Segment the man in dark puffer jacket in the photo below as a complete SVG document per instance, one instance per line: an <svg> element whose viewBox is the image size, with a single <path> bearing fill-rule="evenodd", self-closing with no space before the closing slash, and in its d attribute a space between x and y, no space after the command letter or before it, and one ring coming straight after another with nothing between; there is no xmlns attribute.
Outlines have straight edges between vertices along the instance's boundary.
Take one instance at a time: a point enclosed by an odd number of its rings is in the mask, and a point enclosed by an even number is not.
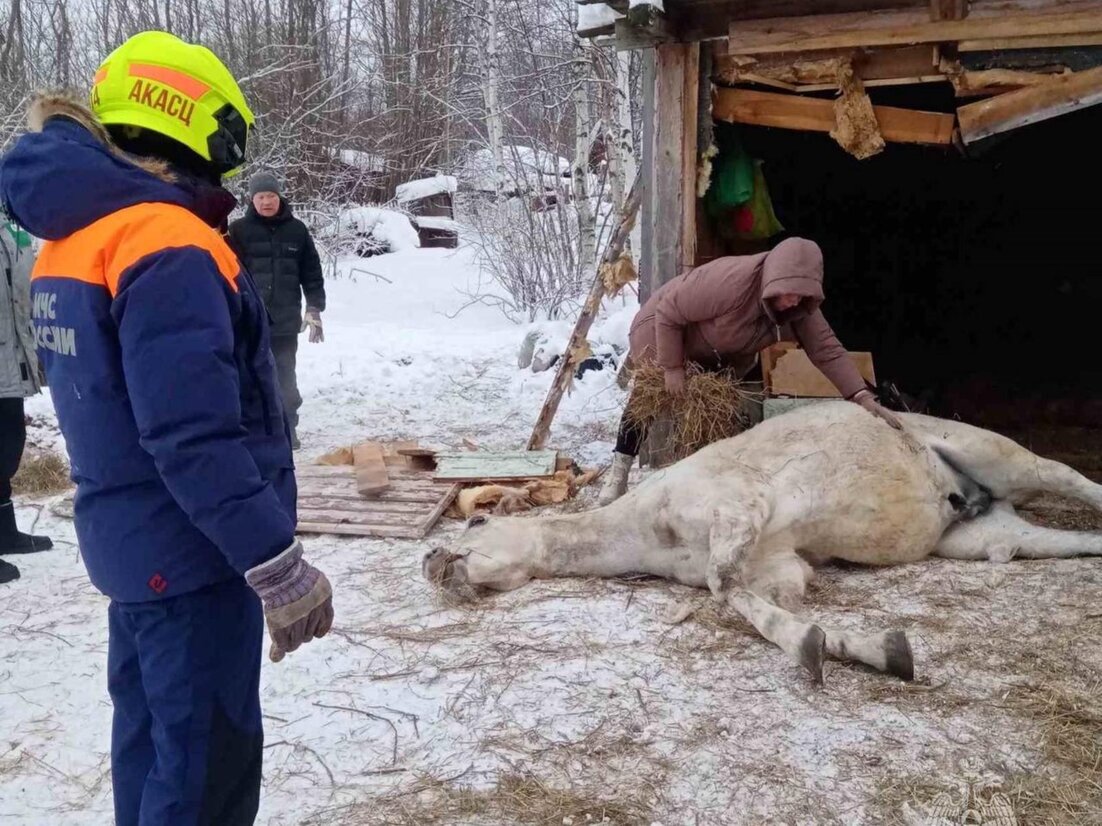
<svg viewBox="0 0 1102 826"><path fill-rule="evenodd" d="M293 216L290 205L283 199L277 179L271 173L259 172L250 179L249 192L251 203L246 215L230 226L230 238L240 258L254 278L271 318L271 341L286 412L290 420L293 448L301 446L297 435L298 413L302 399L297 387L296 366L299 333L309 327L311 344L324 341L320 314L325 308L324 279L319 257L306 225ZM305 320L302 314L302 294L306 296Z"/></svg>

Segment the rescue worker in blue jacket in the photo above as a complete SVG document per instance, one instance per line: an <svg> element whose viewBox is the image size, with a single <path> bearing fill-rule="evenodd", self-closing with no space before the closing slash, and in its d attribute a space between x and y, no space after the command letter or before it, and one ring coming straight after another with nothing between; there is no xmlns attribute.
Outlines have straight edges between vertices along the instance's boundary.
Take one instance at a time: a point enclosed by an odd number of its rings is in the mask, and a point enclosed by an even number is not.
<svg viewBox="0 0 1102 826"><path fill-rule="evenodd" d="M231 74L212 52L161 31L135 35L107 57L94 78L90 108L56 96L38 99L31 110L31 128L0 163L0 197L11 216L45 243L32 275L32 316L36 347L46 373L77 486L74 515L81 552L93 584L109 597L108 684L113 703L112 774L117 826L236 826L253 823L258 807L263 749L258 676L265 617L274 661L330 629L333 617L331 588L324 575L305 561L296 536L296 489L289 432L277 385L266 315L256 289L221 236L235 200L219 183L242 165L253 116Z"/></svg>

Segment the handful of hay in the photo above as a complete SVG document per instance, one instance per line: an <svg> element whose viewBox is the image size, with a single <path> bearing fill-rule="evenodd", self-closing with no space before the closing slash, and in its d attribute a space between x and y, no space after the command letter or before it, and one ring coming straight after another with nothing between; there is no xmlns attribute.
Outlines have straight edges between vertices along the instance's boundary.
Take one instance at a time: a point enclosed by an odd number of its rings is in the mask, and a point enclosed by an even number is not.
<svg viewBox="0 0 1102 826"><path fill-rule="evenodd" d="M665 390L664 369L651 361L637 367L633 375L634 384L625 414L630 422L644 429L655 422L668 421L672 424L675 454L684 457L711 443L736 435L746 429L751 422L747 403L760 400L761 394L750 392L732 370L708 372L693 364L688 365L684 395L676 398Z"/></svg>

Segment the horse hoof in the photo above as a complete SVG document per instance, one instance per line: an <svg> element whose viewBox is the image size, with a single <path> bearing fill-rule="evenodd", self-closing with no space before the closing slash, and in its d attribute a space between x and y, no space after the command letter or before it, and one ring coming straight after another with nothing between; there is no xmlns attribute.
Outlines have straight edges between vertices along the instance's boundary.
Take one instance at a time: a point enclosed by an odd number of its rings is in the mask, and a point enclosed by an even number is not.
<svg viewBox="0 0 1102 826"><path fill-rule="evenodd" d="M887 672L905 681L909 682L914 680L914 666L912 650L905 634L901 631L892 631L886 637L885 642L886 668Z"/></svg>
<svg viewBox="0 0 1102 826"><path fill-rule="evenodd" d="M823 685L823 664L825 656L826 640L825 633L816 625L812 625L808 630L800 646L800 663L810 674L815 685L819 686Z"/></svg>

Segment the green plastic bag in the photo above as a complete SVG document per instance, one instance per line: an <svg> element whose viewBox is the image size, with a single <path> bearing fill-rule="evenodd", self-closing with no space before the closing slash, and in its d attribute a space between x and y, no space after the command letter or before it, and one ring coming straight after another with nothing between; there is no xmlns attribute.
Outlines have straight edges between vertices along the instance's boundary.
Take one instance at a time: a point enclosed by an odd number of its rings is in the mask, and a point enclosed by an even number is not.
<svg viewBox="0 0 1102 826"><path fill-rule="evenodd" d="M748 202L734 211L732 218L735 237L741 240L765 240L783 231L784 227L776 217L762 168L763 160L753 160L753 192Z"/></svg>
<svg viewBox="0 0 1102 826"><path fill-rule="evenodd" d="M712 180L705 197L706 207L709 215L713 217L722 217L729 211L747 203L752 196L754 183L753 179L754 175L752 158L744 151L738 132L721 124L717 129L716 139L719 152L714 165Z"/></svg>
<svg viewBox="0 0 1102 826"><path fill-rule="evenodd" d="M14 240L18 249L26 249L31 247L32 243L30 235L20 227L12 222L6 222L6 228Z"/></svg>

